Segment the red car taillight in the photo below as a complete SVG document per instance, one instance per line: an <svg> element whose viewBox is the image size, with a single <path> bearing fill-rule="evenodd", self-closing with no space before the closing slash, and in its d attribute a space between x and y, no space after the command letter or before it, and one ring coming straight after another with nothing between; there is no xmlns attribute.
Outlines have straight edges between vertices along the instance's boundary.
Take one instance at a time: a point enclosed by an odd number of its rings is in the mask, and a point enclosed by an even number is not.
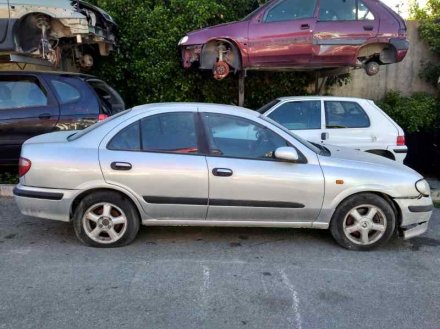
<svg viewBox="0 0 440 329"><path fill-rule="evenodd" d="M405 136L398 136L397 139L397 146L404 146L406 145Z"/></svg>
<svg viewBox="0 0 440 329"><path fill-rule="evenodd" d="M19 177L22 177L28 173L31 168L31 161L25 158L20 157L19 162L19 167L18 165L19 173Z"/></svg>
<svg viewBox="0 0 440 329"><path fill-rule="evenodd" d="M98 121L103 121L109 117L107 114L99 114L98 119Z"/></svg>

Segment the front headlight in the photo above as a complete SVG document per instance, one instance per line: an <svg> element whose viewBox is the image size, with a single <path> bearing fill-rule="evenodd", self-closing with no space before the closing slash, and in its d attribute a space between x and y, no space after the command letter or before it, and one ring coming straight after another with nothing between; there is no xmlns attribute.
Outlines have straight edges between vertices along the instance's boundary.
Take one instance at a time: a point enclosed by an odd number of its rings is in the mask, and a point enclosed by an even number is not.
<svg viewBox="0 0 440 329"><path fill-rule="evenodd" d="M186 36L184 37L180 40L178 44L179 46L185 44L187 41L188 43L189 38L190 37Z"/></svg>
<svg viewBox="0 0 440 329"><path fill-rule="evenodd" d="M430 188L429 184L426 180L422 179L423 180L418 181L415 186L418 192L422 194L422 195L426 197L430 196Z"/></svg>

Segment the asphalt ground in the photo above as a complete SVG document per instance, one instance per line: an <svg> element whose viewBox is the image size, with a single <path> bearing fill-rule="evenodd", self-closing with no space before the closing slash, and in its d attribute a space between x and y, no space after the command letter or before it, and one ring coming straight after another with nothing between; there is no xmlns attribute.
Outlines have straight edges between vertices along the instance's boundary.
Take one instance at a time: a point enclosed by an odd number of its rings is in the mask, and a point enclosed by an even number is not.
<svg viewBox="0 0 440 329"><path fill-rule="evenodd" d="M21 216L12 199L2 198L0 204L0 328L154 328L282 328L311 329L333 328L440 329L440 209L435 210L428 234L409 241L395 239L379 250L363 253L344 250L335 243L327 231L311 230L239 228L187 228L165 227L143 228L134 244L120 249L95 249L83 246L76 239L71 224Z"/></svg>

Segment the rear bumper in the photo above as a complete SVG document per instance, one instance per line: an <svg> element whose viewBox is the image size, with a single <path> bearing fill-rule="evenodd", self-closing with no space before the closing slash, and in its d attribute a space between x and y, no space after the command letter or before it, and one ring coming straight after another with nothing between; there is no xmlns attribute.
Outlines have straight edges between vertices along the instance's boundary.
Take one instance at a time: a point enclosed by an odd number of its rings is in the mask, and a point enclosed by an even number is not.
<svg viewBox="0 0 440 329"><path fill-rule="evenodd" d="M405 146L391 146L387 147L387 150L393 154L397 162L402 163L403 163L408 153L408 148Z"/></svg>
<svg viewBox="0 0 440 329"><path fill-rule="evenodd" d="M424 197L420 199L394 199L398 205L400 209L402 217L400 228L404 239L409 239L423 234L427 231L430 219L431 219L433 211L433 203L431 197Z"/></svg>
<svg viewBox="0 0 440 329"><path fill-rule="evenodd" d="M70 211L72 202L79 191L75 190L64 190L40 188L29 187L21 185L18 185L14 190L14 195L16 203L22 214L29 216L66 222L70 222Z"/></svg>

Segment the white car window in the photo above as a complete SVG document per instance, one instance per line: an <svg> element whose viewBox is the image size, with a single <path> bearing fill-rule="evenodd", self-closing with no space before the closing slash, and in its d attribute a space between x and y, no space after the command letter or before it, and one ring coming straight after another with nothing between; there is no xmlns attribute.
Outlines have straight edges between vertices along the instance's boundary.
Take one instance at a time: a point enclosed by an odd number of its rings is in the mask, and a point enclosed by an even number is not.
<svg viewBox="0 0 440 329"><path fill-rule="evenodd" d="M341 101L324 101L325 105L326 125L327 129L355 128L365 128L370 127L370 120L368 116L359 104L355 102Z"/></svg>
<svg viewBox="0 0 440 329"><path fill-rule="evenodd" d="M321 129L321 101L296 101L292 102L288 102L281 105L268 115L268 117L284 126L290 130L298 130Z"/></svg>

